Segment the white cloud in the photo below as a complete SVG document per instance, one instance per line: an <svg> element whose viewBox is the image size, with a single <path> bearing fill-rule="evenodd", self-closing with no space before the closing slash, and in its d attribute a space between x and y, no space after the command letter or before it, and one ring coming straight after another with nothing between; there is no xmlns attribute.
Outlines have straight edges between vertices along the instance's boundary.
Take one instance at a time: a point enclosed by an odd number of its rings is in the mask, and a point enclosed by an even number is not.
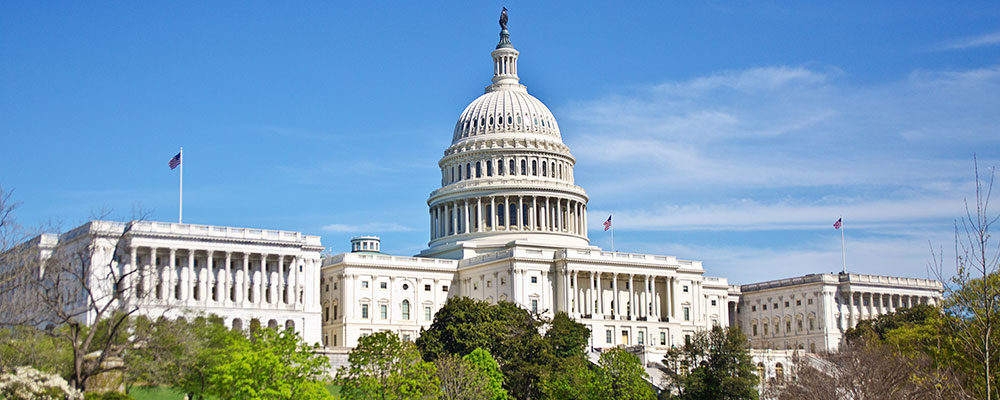
<svg viewBox="0 0 1000 400"><path fill-rule="evenodd" d="M342 224L329 224L322 227L323 231L334 232L369 234L376 234L382 232L406 232L413 231L412 228L395 223L388 223L373 222L356 225Z"/></svg>
<svg viewBox="0 0 1000 400"><path fill-rule="evenodd" d="M988 33L976 36L959 39L938 47L938 50L957 50L964 49L987 46L1000 45L1000 31L996 32Z"/></svg>

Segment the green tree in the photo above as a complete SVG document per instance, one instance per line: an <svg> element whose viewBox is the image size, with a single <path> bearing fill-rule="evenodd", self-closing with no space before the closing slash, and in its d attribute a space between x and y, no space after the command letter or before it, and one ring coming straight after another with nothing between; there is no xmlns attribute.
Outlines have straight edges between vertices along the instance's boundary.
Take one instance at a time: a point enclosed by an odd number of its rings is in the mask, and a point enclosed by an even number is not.
<svg viewBox="0 0 1000 400"><path fill-rule="evenodd" d="M943 308L950 334L954 336L958 352L965 355L965 362L972 370L966 387L978 396L990 400L1000 398L1000 387L996 384L1000 375L997 366L1000 351L997 347L1000 330L1000 248L989 230L1000 221L1000 215L989 209L996 168L990 168L987 176L980 176L978 161L975 160L975 171L976 195L972 201L966 200L965 216L955 223L955 249L954 274L945 273L944 253L940 251L933 255L931 268L940 280L945 283Z"/></svg>
<svg viewBox="0 0 1000 400"><path fill-rule="evenodd" d="M591 333L590 329L586 326L571 319L567 313L560 311L555 316L550 323L550 326L544 337L550 346L554 357L562 359L574 357L585 357L585 354Z"/></svg>
<svg viewBox="0 0 1000 400"><path fill-rule="evenodd" d="M329 361L325 356L316 352L317 346L305 344L293 330L289 329L278 331L271 329L260 329L248 339L242 336L227 336L225 350L215 356L221 359L213 361L208 369L209 394L221 400L324 399L331 397L325 388L323 378Z"/></svg>
<svg viewBox="0 0 1000 400"><path fill-rule="evenodd" d="M478 348L488 350L500 365L504 375L509 395L526 399L541 396L541 382L551 368L554 359L551 354L550 347L538 331L544 322L537 320L527 311L513 303L503 301L492 305L483 301L462 297L449 299L437 313L430 328L422 332L416 343L421 350L425 360L433 360L444 354L467 354Z"/></svg>
<svg viewBox="0 0 1000 400"><path fill-rule="evenodd" d="M494 398L490 386L490 379L485 373L462 358L454 355L449 354L438 358L434 363L436 370L435 375L439 378L442 400L490 400Z"/></svg>
<svg viewBox="0 0 1000 400"><path fill-rule="evenodd" d="M608 399L656 399L655 393L646 380L650 378L643 368L639 358L620 347L615 347L601 354L598 364L600 368L597 374L597 390L601 398Z"/></svg>
<svg viewBox="0 0 1000 400"><path fill-rule="evenodd" d="M497 362L489 351L481 348L478 348L463 357L464 360L483 374L488 381L488 387L490 394L489 399L498 400L503 400L508 398L507 392L503 387L504 381L504 377Z"/></svg>
<svg viewBox="0 0 1000 400"><path fill-rule="evenodd" d="M4 329L0 329L0 373L12 371L19 366L30 366L41 372L59 375L64 378L71 376L72 372L72 351L65 342L50 335L45 334L34 327L11 327Z"/></svg>
<svg viewBox="0 0 1000 400"><path fill-rule="evenodd" d="M420 352L412 343L401 341L394 332L380 332L359 338L359 344L349 355L350 366L337 372L336 382L341 386L341 396L346 399L408 399L437 398L441 393L439 380L435 373L436 369L433 363L421 360Z"/></svg>
<svg viewBox="0 0 1000 400"><path fill-rule="evenodd" d="M895 312L880 315L873 319L867 319L859 321L855 327L848 329L845 333L845 337L846 341L851 342L861 339L872 339L881 341L885 340L889 332L895 329L911 326L925 324L940 313L940 310L930 305L919 305L909 308L902 308Z"/></svg>
<svg viewBox="0 0 1000 400"><path fill-rule="evenodd" d="M722 328L717 326L709 331L702 331L697 334L682 347L670 349L663 361L668 376L680 399L759 399L756 387L759 382L749 351L748 340L737 327Z"/></svg>
<svg viewBox="0 0 1000 400"><path fill-rule="evenodd" d="M584 357L575 357L562 360L549 374L543 385L545 397L553 399L566 399L595 400L604 398L598 387L597 368Z"/></svg>
<svg viewBox="0 0 1000 400"><path fill-rule="evenodd" d="M226 346L230 341L242 339L242 333L229 330L224 326L222 318L214 315L210 315L206 317L198 316L189 321L184 318L171 319L161 318L154 322L141 316L136 324L138 330L148 330L143 336L150 338L135 350L126 354L125 361L128 366L127 382L131 385L135 383L168 385L186 394L193 400L202 399L209 388L209 372L224 359Z"/></svg>

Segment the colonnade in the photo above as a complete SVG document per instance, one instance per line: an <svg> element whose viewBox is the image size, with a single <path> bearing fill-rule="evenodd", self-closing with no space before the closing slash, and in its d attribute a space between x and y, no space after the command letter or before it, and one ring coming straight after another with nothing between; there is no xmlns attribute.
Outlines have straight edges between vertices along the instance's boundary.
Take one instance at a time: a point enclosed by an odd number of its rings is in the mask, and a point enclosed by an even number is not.
<svg viewBox="0 0 1000 400"><path fill-rule="evenodd" d="M439 203L430 207L430 224L431 240L451 235L484 232L519 231L561 232L576 235L587 236L586 202L556 197L525 195L503 195L469 198Z"/></svg>
<svg viewBox="0 0 1000 400"><path fill-rule="evenodd" d="M628 320L661 321L683 321L683 307L688 307L688 320L695 321L697 312L703 312L702 307L697 300L702 297L699 281L689 283L690 298L695 299L686 305L678 306L686 297L680 294L682 285L676 276L670 276L606 272L583 270L567 270L562 272L560 286L571 289L563 291L565 298L560 300L568 305L571 315L586 318Z"/></svg>
<svg viewBox="0 0 1000 400"><path fill-rule="evenodd" d="M254 305L264 307L298 307L314 302L315 290L310 288L306 278L320 267L320 260L292 254L253 253L220 251L207 249L140 247L131 247L130 258L138 273L130 277L131 286L138 288L139 296L168 304L173 303L225 306L232 305Z"/></svg>
<svg viewBox="0 0 1000 400"><path fill-rule="evenodd" d="M840 316L840 328L845 330L855 326L860 320L873 318L879 315L895 312L898 308L908 308L922 304L936 305L937 299L931 296L884 293L869 291L852 291L840 293L837 305Z"/></svg>

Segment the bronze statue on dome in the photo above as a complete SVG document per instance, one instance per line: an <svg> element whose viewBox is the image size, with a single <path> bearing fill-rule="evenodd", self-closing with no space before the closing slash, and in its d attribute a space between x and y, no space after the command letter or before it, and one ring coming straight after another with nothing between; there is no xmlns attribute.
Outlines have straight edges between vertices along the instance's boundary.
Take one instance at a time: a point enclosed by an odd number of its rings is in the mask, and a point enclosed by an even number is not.
<svg viewBox="0 0 1000 400"><path fill-rule="evenodd" d="M507 29L507 20L508 22L507 9L503 7L500 18L499 23L501 27L502 31Z"/></svg>

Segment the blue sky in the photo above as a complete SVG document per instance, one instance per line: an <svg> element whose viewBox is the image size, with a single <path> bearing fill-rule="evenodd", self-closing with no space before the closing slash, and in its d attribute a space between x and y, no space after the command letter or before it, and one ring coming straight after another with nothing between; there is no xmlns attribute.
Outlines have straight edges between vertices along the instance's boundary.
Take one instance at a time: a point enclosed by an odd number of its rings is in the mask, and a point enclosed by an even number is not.
<svg viewBox="0 0 1000 400"><path fill-rule="evenodd" d="M437 165L460 112L490 81L500 5L509 7L511 40L521 52L519 71L530 92L548 105L559 120L564 139L578 159L576 179L590 194L591 243L607 248L611 238L597 227L614 212L616 249L703 260L709 274L746 282L841 269L840 236L830 225L842 214L846 223L848 268L854 271L924 277L932 243L946 248L953 244L953 220L963 213L963 198L973 193L973 153L983 166L1000 165L1000 6L986 2L935 3L919 2L842 3L836 9L808 2L637 2L620 5L604 2L423 2L414 4L305 2L218 2L5 2L0 5L0 186L15 190L20 222L31 227L54 223L66 228L103 214L126 220L138 208L157 221L177 219L177 174L165 165L181 145L185 148L185 222L292 230L320 235L333 252L347 251L351 235L379 234L386 252L410 255L424 248L428 239L426 197L439 184Z"/></svg>

